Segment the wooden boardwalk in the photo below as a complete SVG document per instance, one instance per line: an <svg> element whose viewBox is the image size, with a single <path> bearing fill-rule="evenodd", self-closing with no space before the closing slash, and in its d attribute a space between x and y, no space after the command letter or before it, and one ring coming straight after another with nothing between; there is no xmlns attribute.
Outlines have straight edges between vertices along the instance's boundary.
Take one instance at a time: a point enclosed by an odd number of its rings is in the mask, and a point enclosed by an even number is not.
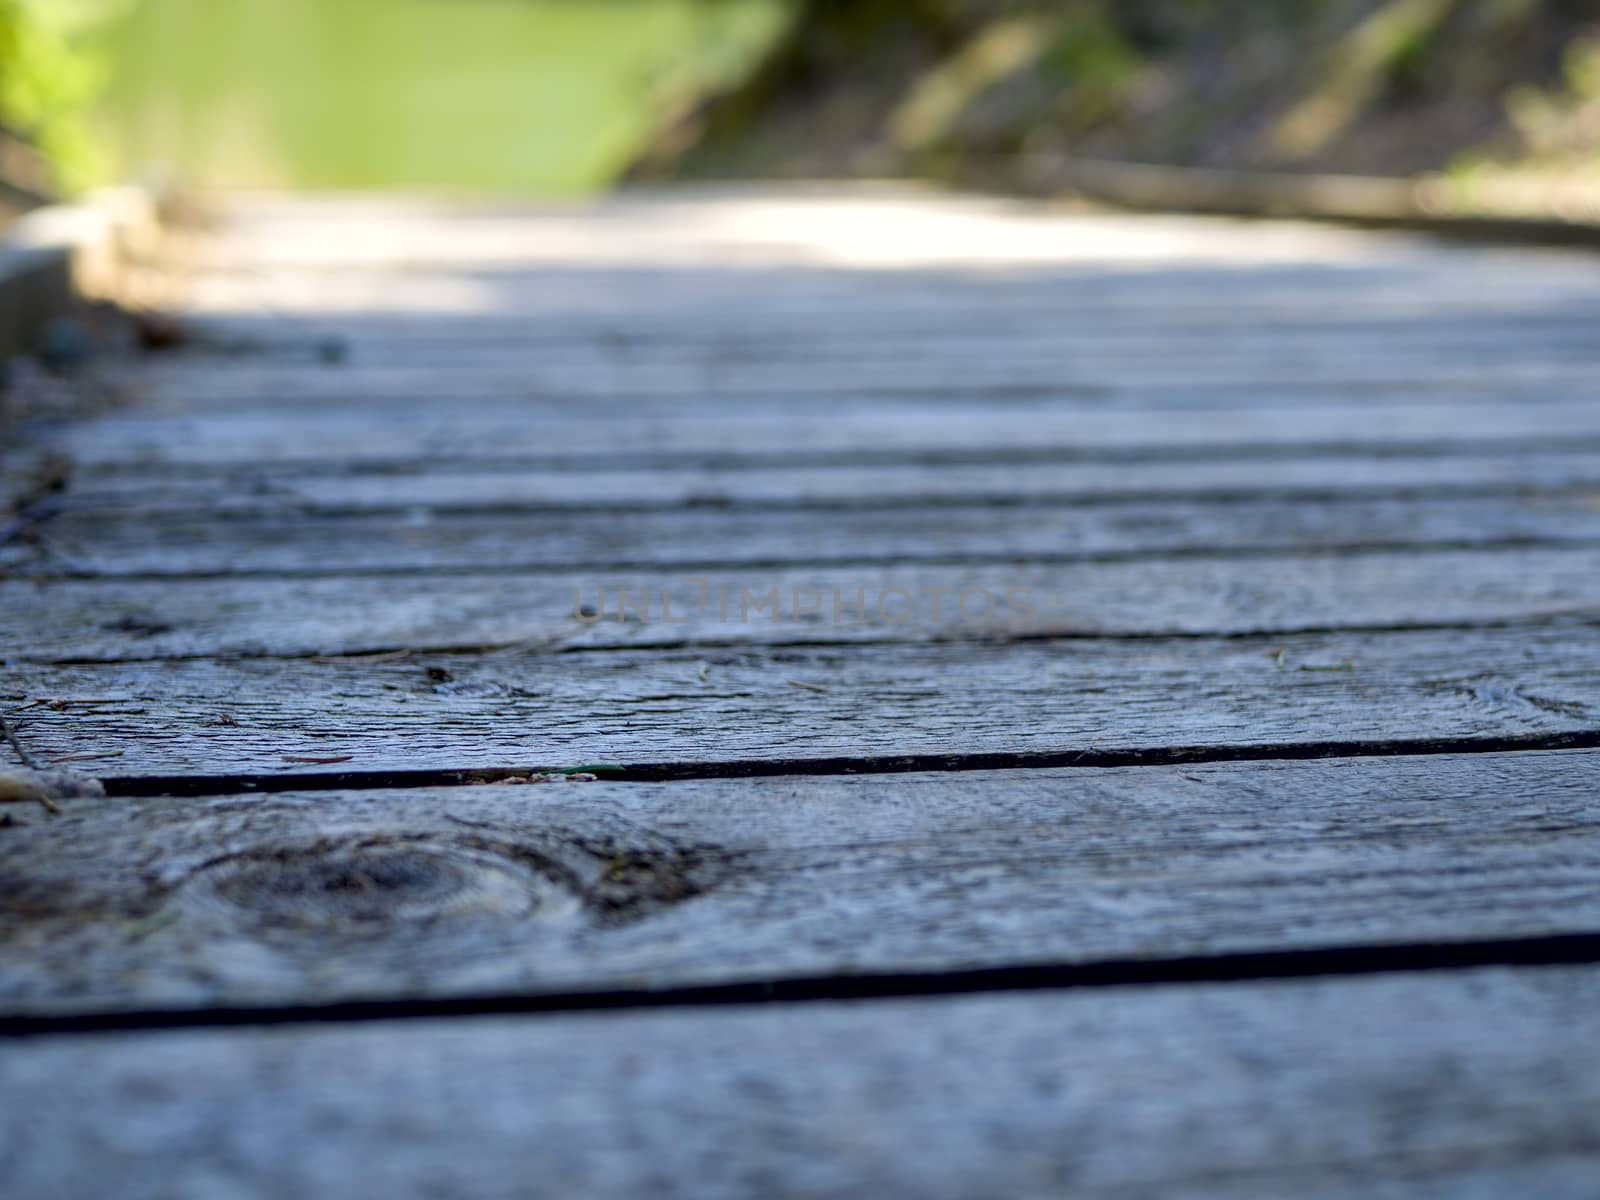
<svg viewBox="0 0 1600 1200"><path fill-rule="evenodd" d="M0 529L0 700L32 758L104 776L110 795L0 811L0 1182L8 1196L1532 1196L1592 1199L1600 1184L1600 270L1591 254L1459 246L1324 227L1080 215L905 190L644 193L585 209L508 210L403 199L239 200L200 261L193 292L207 338L190 352L118 369L119 406L30 426L0 462L15 480L48 454L71 478Z"/></svg>

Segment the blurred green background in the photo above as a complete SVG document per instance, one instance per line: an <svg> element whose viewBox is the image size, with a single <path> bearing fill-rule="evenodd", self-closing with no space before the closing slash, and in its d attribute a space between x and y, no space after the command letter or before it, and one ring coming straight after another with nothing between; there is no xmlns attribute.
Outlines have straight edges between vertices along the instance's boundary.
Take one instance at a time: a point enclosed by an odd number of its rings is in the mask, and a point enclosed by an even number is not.
<svg viewBox="0 0 1600 1200"><path fill-rule="evenodd" d="M1503 182L1530 189L1531 205L1600 212L1600 0L0 0L0 197L135 177L202 187L422 188L545 194L584 193L626 178L918 176L989 186L1014 162L1077 158L1196 167L1446 177L1455 204Z"/></svg>
<svg viewBox="0 0 1600 1200"><path fill-rule="evenodd" d="M550 193L580 192L607 183L653 130L657 114L687 94L735 80L767 49L791 11L785 0L0 0L0 62L0 80L27 75L26 94L0 105L0 118L44 146L69 188L104 178L157 174L198 186L344 188L411 186Z"/></svg>

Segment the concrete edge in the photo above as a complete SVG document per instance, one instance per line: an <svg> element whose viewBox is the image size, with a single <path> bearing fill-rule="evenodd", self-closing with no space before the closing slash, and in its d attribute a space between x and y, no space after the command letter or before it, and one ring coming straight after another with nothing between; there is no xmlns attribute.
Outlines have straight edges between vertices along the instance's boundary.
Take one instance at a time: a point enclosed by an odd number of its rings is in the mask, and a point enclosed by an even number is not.
<svg viewBox="0 0 1600 1200"><path fill-rule="evenodd" d="M21 217L0 242L0 362L36 349L52 322L80 311L89 303L114 301L126 294L129 274L135 265L153 258L162 232L159 206L154 198L138 187L117 187L94 192L79 203L42 207Z"/></svg>

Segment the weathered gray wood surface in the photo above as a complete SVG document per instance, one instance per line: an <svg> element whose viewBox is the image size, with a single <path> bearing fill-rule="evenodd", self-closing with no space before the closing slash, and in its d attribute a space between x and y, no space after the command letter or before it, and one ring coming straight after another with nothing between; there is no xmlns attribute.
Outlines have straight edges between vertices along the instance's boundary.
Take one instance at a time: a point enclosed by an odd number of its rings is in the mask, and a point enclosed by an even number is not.
<svg viewBox="0 0 1600 1200"><path fill-rule="evenodd" d="M532 766L558 768L589 762L752 764L834 759L853 764L908 756L1059 755L1182 747L1272 748L1330 742L1360 753L1365 744L1467 738L1485 741L1591 734L1600 728L1600 643L1584 625L1473 630L1329 634L1237 639L1131 639L620 650L565 655L536 652L447 654L381 660L199 659L12 668L6 698L28 718L27 735L39 754L117 754L99 766L105 776L198 774L212 776L320 768L291 765L284 756L340 756L337 772Z"/></svg>
<svg viewBox="0 0 1600 1200"><path fill-rule="evenodd" d="M309 1003L670 988L806 977L1085 963L1586 933L1600 927L1600 751L1572 751L1092 769L683 781L653 785L576 782L179 800L64 800L67 818L8 831L0 846L7 924L0 931L0 1014Z"/></svg>
<svg viewBox="0 0 1600 1200"><path fill-rule="evenodd" d="M68 482L0 533L0 702L35 759L107 777L112 798L0 815L0 1175L20 1195L291 1193L497 1194L1542 1195L1590 1199L1599 1170L1594 967L1600 942L1600 639L1599 279L1589 258L1285 226L1064 215L993 202L835 189L827 194L681 193L536 212L385 199L240 201L193 279L202 335L191 353L110 370L92 380L94 420L33 422L5 464L66 454ZM712 1003L711 986L785 999L760 1011L562 1013L564 1007ZM600 763L634 770L610 782L467 785L486 775ZM154 1032L210 1020L287 1022L283 1031ZM999 603L951 612L963 586ZM478 1021L372 1023L445 1011ZM1380 977L1265 983L1311 971ZM795 588L821 591L814 613L795 613ZM1029 981L1034 996L965 996Z"/></svg>
<svg viewBox="0 0 1600 1200"><path fill-rule="evenodd" d="M829 407L883 396L995 398L1016 394L1038 399L1124 394L1156 392L1158 405L1205 403L1193 390L1228 391L1260 388L1265 399L1293 394L1308 372L1331 388L1433 391L1452 384L1468 390L1528 391L1535 387L1567 395L1578 393L1600 357L1587 330L1570 328L1559 338L1540 330L1459 331L1453 339L1416 343L1338 337L1325 332L1278 338L1260 335L1232 346L1210 333L1187 337L1166 333L1117 346L1115 335L991 336L986 342L940 331L852 355L811 344L714 348L695 355L630 351L625 334L588 345L559 341L534 356L516 339L486 345L469 339L430 344L405 338L389 343L345 346L339 372L304 364L317 358L318 345L287 340L254 348L254 353L281 360L251 370L219 373L218 387L207 390L208 408L253 397L268 402L310 394L363 395L367 404L408 395L424 401L460 397L458 373L470 368L474 394L491 397L691 400L713 398L794 401L826 396Z"/></svg>
<svg viewBox="0 0 1600 1200"><path fill-rule="evenodd" d="M1043 410L1024 405L980 404L977 411L928 410L913 416L901 409L863 405L823 420L802 413L674 414L655 409L627 419L589 420L453 404L443 395L436 404L378 411L338 406L287 418L270 407L214 414L116 415L61 431L59 445L87 471L115 465L232 470L257 464L338 464L342 467L399 463L480 461L541 463L568 460L591 464L864 461L916 458L959 461L1143 455L1155 452L1196 456L1245 447L1291 451L1335 447L1376 451L1430 447L1479 450L1515 445L1547 450L1577 444L1588 450L1600 449L1600 408L1587 400L1553 401L1531 407L1517 404L1399 403L1384 408L1379 419L1370 405L1331 405L1285 409L1229 408L1171 411L1152 421L1149 412Z"/></svg>
<svg viewBox="0 0 1600 1200"><path fill-rule="evenodd" d="M8 1047L0 1060L0 1160L16 1193L74 1200L103 1196L107 1179L129 1200L240 1190L271 1198L342 1193L351 1182L386 1196L568 1197L973 1196L1376 1197L1448 1196L1487 1200L1513 1195L1587 1200L1600 1170L1600 977L1593 968L1009 996L792 1007L45 1039Z"/></svg>
<svg viewBox="0 0 1600 1200"><path fill-rule="evenodd" d="M1600 494L1381 501L1098 504L1094 506L947 506L887 510L838 508L789 512L718 510L618 513L369 516L288 515L218 520L207 515L99 517L65 515L48 522L31 545L0 552L0 567L25 574L188 576L226 574L332 575L368 572L581 567L781 565L1023 561L1214 555L1240 550L1285 553L1404 547L1600 544Z"/></svg>
<svg viewBox="0 0 1600 1200"><path fill-rule="evenodd" d="M1283 635L1322 630L1433 629L1512 622L1572 621L1565 644L1585 644L1600 606L1599 550L1587 549L1247 556L1030 566L1022 565L708 569L691 566L646 570L512 570L244 579L0 581L0 631L13 661L128 661L197 656L292 656L517 647L541 649L871 643L952 638Z"/></svg>
<svg viewBox="0 0 1600 1200"><path fill-rule="evenodd" d="M918 507L971 504L1277 500L1329 502L1340 499L1521 496L1590 497L1600 488L1600 455L1590 452L1510 453L1491 450L1443 455L1250 456L1148 461L975 464L886 463L808 467L576 469L492 464L463 469L418 462L391 470L308 470L258 467L224 474L112 468L74 476L70 492L52 501L64 512L125 515L164 513L408 513L655 510L674 507L763 508Z"/></svg>

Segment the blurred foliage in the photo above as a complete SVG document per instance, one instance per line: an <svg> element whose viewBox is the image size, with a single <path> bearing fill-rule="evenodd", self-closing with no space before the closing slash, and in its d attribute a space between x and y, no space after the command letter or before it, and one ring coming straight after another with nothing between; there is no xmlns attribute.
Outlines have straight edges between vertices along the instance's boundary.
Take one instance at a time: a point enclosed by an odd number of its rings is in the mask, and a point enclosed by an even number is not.
<svg viewBox="0 0 1600 1200"><path fill-rule="evenodd" d="M1146 60L1128 35L1103 5L1081 1L1070 7L1056 30L1054 42L1044 60L1044 66L1072 98L1062 114L1075 125L1090 126L1107 116L1119 103L1124 90L1135 81Z"/></svg>
<svg viewBox="0 0 1600 1200"><path fill-rule="evenodd" d="M103 169L103 159L91 132L90 111L104 76L100 63L83 48L81 39L95 24L111 17L120 6L115 0L0 0L0 123L43 153L59 190L68 194L92 183Z"/></svg>
<svg viewBox="0 0 1600 1200"><path fill-rule="evenodd" d="M1439 171L1472 156L1519 156L1561 143L1566 154L1594 161L1600 151L1593 104L1582 99L1600 67L1584 46L1600 43L1600 5L1591 0L825 0L806 0L792 33L754 80L727 96L706 98L691 138L676 130L672 160L652 163L661 175L950 173L970 177L988 160L1017 152L1196 166L1397 174Z"/></svg>
<svg viewBox="0 0 1600 1200"><path fill-rule="evenodd" d="M1527 169L1600 177L1600 3L1583 0L0 0L0 123L44 151L62 188L154 167L198 184L334 187L407 185L575 192L633 175L972 174L993 157L1021 153L1194 165L1399 174L1448 170L1461 182Z"/></svg>
<svg viewBox="0 0 1600 1200"><path fill-rule="evenodd" d="M1561 87L1548 89L1526 86L1515 89L1508 98L1509 112L1529 157L1536 161L1563 160L1575 154L1590 160L1599 159L1600 141L1600 37L1580 41L1567 50Z"/></svg>
<svg viewBox="0 0 1600 1200"><path fill-rule="evenodd" d="M1464 209L1535 208L1569 218L1600 220L1600 37L1582 39L1569 47L1560 79L1548 87L1526 85L1513 89L1506 99L1513 129L1507 136L1459 157L1452 165L1449 178L1451 200Z"/></svg>
<svg viewBox="0 0 1600 1200"><path fill-rule="evenodd" d="M1419 84L1426 77L1425 60L1428 43L1457 5L1457 0L1386 0L1334 44L1317 70L1318 84L1280 119L1271 133L1273 149L1281 157L1290 161L1310 158L1325 148L1358 118L1403 71Z"/></svg>
<svg viewBox="0 0 1600 1200"><path fill-rule="evenodd" d="M101 122L120 174L152 172L202 186L341 188L414 187L500 191L579 192L607 184L633 158L665 112L687 95L730 85L760 61L791 15L791 0L139 0L101 39L111 71Z"/></svg>

